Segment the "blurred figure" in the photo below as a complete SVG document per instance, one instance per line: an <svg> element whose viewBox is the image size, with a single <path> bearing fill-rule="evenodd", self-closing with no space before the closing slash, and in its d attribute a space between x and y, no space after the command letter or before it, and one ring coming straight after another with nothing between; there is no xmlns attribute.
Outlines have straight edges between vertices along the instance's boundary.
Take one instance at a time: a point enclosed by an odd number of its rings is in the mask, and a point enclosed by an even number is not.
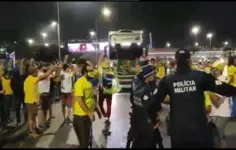
<svg viewBox="0 0 236 150"><path fill-rule="evenodd" d="M112 83L114 78L115 78L114 70L110 67L110 61L106 58L101 64L99 67L100 77L99 94L99 99L98 101L101 112L105 118L106 120L105 119L106 129L102 131L105 135L109 135L110 133L110 131L108 129L108 128L110 125L111 108L112 104L112 100L113 88L114 88ZM106 101L107 108L105 112L104 105L104 101Z"/></svg>
<svg viewBox="0 0 236 150"><path fill-rule="evenodd" d="M229 97L224 97L217 94L217 100L218 100L216 104L212 104L212 107L211 116L213 116L213 119L215 124L218 129L219 137L219 143L216 143L221 146L218 148L226 148L225 130L227 124L230 119L231 115L230 106L230 101ZM226 77L222 74L224 69L224 64L222 63L215 63L212 65L213 69L212 72L213 74L219 81L226 82Z"/></svg>
<svg viewBox="0 0 236 150"><path fill-rule="evenodd" d="M46 124L47 116L50 106L50 76L46 78L45 79L38 82L38 89L40 98L41 108L39 112L39 127L41 128L45 128L49 127L49 125L47 122ZM48 64L44 64L43 66L39 66L38 69L38 77L44 75L47 71Z"/></svg>
<svg viewBox="0 0 236 150"><path fill-rule="evenodd" d="M24 84L24 88L25 98L24 100L27 106L28 115L29 127L29 138L38 138L39 136L40 135L36 133L36 118L37 114L38 104L40 104L39 97L38 85L39 81L46 79L54 70L54 66L50 67L46 73L40 76L38 76L38 73L36 68L35 67L29 68L29 74L27 78L25 79Z"/></svg>
<svg viewBox="0 0 236 150"><path fill-rule="evenodd" d="M55 77L53 78L54 82L54 91L53 89L54 96L53 96L56 101L60 99L60 78L61 80L60 74L60 70L56 70L55 73Z"/></svg>
<svg viewBox="0 0 236 150"><path fill-rule="evenodd" d="M133 141L132 148L156 148L156 144L158 144L159 148L164 148L162 142L162 138L160 132L158 128L159 122L158 124L157 113L156 109L158 106L152 104L155 104L157 91L158 91L155 79L155 73L151 64L150 65L148 61L144 61L142 62L141 63L142 71L135 76L133 80L131 93L130 100L132 105L131 122L131 127L128 133L128 141ZM129 148L129 144L127 141L127 147L125 148Z"/></svg>
<svg viewBox="0 0 236 150"><path fill-rule="evenodd" d="M2 82L3 88L5 92L4 91L5 98L5 102L6 114L5 118L7 122L12 122L10 115L11 115L11 112L13 100L13 92L11 86L11 78L9 72L5 72L3 77L2 78Z"/></svg>
<svg viewBox="0 0 236 150"><path fill-rule="evenodd" d="M69 65L65 64L63 66L63 70L61 74L61 88L62 104L62 110L64 121L65 122L70 122L70 115L72 103L72 82L73 74L69 72ZM66 109L67 107L67 111L66 113Z"/></svg>
<svg viewBox="0 0 236 150"><path fill-rule="evenodd" d="M235 87L236 87L236 71L235 62L235 58L234 56L230 56L228 59L228 67L227 78L227 82L231 85ZM232 96L234 97L231 97L231 103L232 101L231 109L231 113L232 117L236 117L236 97Z"/></svg>
<svg viewBox="0 0 236 150"><path fill-rule="evenodd" d="M83 76L76 81L74 88L74 93L75 99L73 104L74 112L74 116L73 123L74 129L80 144L78 148L88 148L89 146L90 133L92 125L92 123L95 119L94 112L95 112L96 104L94 97L94 95L97 95L97 91L94 90L91 83L90 84L90 79L92 79L91 73L93 72L93 67L87 64L83 66L82 71Z"/></svg>
<svg viewBox="0 0 236 150"><path fill-rule="evenodd" d="M19 71L20 70L15 70L13 73L13 77L11 81L11 86L13 90L14 94L15 98L14 96L15 102L15 109L17 121L17 125L21 124L21 106L23 105L24 120L26 123L27 119L27 113L26 106L24 102L24 89L23 91L24 87L24 82L25 78L23 74L22 76Z"/></svg>
<svg viewBox="0 0 236 150"><path fill-rule="evenodd" d="M157 67L157 77L161 79L166 75L165 65L164 62L160 62Z"/></svg>
<svg viewBox="0 0 236 150"><path fill-rule="evenodd" d="M5 114L5 110L4 97L4 90L2 84L2 82L0 82L0 122L1 120L0 125L1 129L0 132L3 132L6 126ZM3 79L1 78L0 78L1 81Z"/></svg>

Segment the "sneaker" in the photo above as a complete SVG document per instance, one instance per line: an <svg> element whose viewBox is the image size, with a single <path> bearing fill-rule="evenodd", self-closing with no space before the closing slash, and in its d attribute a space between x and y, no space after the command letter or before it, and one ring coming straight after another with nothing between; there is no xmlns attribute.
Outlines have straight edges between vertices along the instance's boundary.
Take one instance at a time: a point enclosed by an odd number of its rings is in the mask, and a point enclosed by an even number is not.
<svg viewBox="0 0 236 150"><path fill-rule="evenodd" d="M103 130L102 131L103 135L106 136L110 136L111 135L111 131L105 129Z"/></svg>
<svg viewBox="0 0 236 150"><path fill-rule="evenodd" d="M106 124L110 124L111 123L109 119L106 119L104 123Z"/></svg>

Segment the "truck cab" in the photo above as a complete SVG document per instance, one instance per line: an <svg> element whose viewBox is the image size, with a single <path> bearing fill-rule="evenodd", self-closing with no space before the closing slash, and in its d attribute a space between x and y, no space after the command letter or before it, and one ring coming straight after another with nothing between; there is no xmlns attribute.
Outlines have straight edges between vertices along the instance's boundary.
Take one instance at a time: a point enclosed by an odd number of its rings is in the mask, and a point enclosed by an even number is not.
<svg viewBox="0 0 236 150"><path fill-rule="evenodd" d="M109 45L107 51L107 55L109 59L113 62L117 64L116 67L118 79L122 90L123 91L129 90L131 87L132 80L135 74L135 67L137 59L139 59L143 54L143 31L141 30L132 30L122 29L124 30L114 31L110 31L108 37L109 35L109 41L108 39Z"/></svg>

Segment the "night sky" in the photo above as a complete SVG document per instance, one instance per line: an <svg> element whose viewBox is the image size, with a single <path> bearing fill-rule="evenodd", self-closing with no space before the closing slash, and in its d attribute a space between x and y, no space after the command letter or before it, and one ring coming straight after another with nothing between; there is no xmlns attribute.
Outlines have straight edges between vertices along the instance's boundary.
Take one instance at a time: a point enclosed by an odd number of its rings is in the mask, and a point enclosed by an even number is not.
<svg viewBox="0 0 236 150"><path fill-rule="evenodd" d="M201 32L198 37L199 43L202 44L207 44L206 35L207 32L212 32L216 35L213 38L213 45L221 44L221 41L228 40L232 43L236 43L236 22L235 18L236 10L236 2L118 2L109 3L107 2L60 2L61 36L62 40L75 39L85 39L89 38L89 31L94 29L96 17L98 20L98 34L100 38L106 38L109 29L142 29L147 33L152 31L153 37L153 44L157 47L163 47L167 41L170 41L174 47L179 47L185 45L190 45L194 40L193 35L190 34L190 28L195 24L201 25ZM0 16L1 20L0 29L0 40L15 40L29 38L40 39L40 32L42 32L45 27L49 25L51 21L57 19L56 10L56 2L0 2ZM100 15L100 11L103 6L109 7L113 12L111 19L105 19ZM48 33L51 39L56 39L56 31L53 30Z"/></svg>

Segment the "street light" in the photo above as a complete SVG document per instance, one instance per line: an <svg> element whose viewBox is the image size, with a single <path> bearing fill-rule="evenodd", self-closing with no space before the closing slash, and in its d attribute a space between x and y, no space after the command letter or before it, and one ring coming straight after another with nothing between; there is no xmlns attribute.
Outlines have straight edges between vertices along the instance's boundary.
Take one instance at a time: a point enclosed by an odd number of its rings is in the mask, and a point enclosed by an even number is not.
<svg viewBox="0 0 236 150"><path fill-rule="evenodd" d="M103 8L102 12L105 17L110 17L111 15L111 10L110 9L105 7L106 8Z"/></svg>
<svg viewBox="0 0 236 150"><path fill-rule="evenodd" d="M57 23L56 21L52 21L51 23L51 27L55 28L54 27L58 24Z"/></svg>
<svg viewBox="0 0 236 150"><path fill-rule="evenodd" d="M28 41L27 41L29 45L33 44L34 42L34 40L32 39L28 39Z"/></svg>
<svg viewBox="0 0 236 150"><path fill-rule="evenodd" d="M195 42L195 46L198 46L200 44L197 42Z"/></svg>
<svg viewBox="0 0 236 150"><path fill-rule="evenodd" d="M47 33L41 33L41 35L43 36L44 44L45 42L45 38L47 37Z"/></svg>
<svg viewBox="0 0 236 150"><path fill-rule="evenodd" d="M96 32L92 31L90 33L91 38L93 39L93 38L96 34Z"/></svg>
<svg viewBox="0 0 236 150"><path fill-rule="evenodd" d="M225 41L224 44L224 46L228 46L229 42L227 41Z"/></svg>
<svg viewBox="0 0 236 150"><path fill-rule="evenodd" d="M166 44L166 48L167 46L169 48L171 45L168 41Z"/></svg>
<svg viewBox="0 0 236 150"><path fill-rule="evenodd" d="M64 48L63 44L62 46L61 44L60 48Z"/></svg>
<svg viewBox="0 0 236 150"><path fill-rule="evenodd" d="M211 42L213 35L212 33L208 33L206 36L209 40L209 46L211 49Z"/></svg>
<svg viewBox="0 0 236 150"><path fill-rule="evenodd" d="M44 38L47 37L47 33L41 33L41 34Z"/></svg>
<svg viewBox="0 0 236 150"><path fill-rule="evenodd" d="M47 47L49 46L49 43L46 43L44 44L46 48Z"/></svg>
<svg viewBox="0 0 236 150"><path fill-rule="evenodd" d="M110 17L112 13L111 9L110 9L106 7L105 6L102 10L102 15L107 18L109 18ZM98 17L95 21L95 35L96 33L95 39L97 43L98 41L98 37L99 39L98 34L99 36L98 27ZM96 47L96 62L98 62L98 49L96 45L95 49Z"/></svg>
<svg viewBox="0 0 236 150"><path fill-rule="evenodd" d="M197 36L200 31L200 27L199 26L195 26L192 28L192 32L195 36L195 42L197 42Z"/></svg>

